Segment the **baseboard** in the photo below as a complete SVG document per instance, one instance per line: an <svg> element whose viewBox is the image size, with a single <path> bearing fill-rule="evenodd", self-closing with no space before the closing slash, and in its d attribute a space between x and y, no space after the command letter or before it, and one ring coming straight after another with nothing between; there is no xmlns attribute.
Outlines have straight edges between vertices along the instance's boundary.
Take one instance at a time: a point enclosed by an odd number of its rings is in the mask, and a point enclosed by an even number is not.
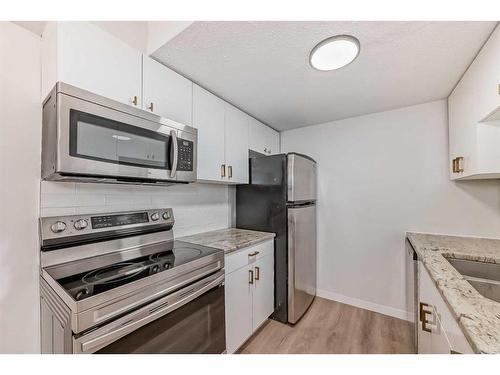
<svg viewBox="0 0 500 375"><path fill-rule="evenodd" d="M325 290L317 289L317 296L327 299L339 302L361 308L379 313L400 319L411 321L411 315L407 311L394 308L389 306L383 305L343 295L338 293Z"/></svg>

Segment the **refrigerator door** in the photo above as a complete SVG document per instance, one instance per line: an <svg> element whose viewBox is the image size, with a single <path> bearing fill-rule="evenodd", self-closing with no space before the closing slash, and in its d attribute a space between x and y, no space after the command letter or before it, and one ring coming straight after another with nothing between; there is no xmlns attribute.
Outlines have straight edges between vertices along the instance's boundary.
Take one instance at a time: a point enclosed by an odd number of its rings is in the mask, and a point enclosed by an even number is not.
<svg viewBox="0 0 500 375"><path fill-rule="evenodd" d="M316 294L316 207L314 203L298 206L289 206L287 214L288 220L288 319L289 323L295 324L305 312L312 302Z"/></svg>
<svg viewBox="0 0 500 375"><path fill-rule="evenodd" d="M301 155L299 154L291 153L287 155L287 202L295 202L316 201L316 164L314 160L306 156Z"/></svg>

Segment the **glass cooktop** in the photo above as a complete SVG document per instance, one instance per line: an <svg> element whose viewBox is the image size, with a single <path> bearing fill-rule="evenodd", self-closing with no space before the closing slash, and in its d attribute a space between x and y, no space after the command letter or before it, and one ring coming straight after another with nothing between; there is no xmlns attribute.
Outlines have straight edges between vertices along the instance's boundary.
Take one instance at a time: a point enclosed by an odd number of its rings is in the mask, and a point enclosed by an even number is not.
<svg viewBox="0 0 500 375"><path fill-rule="evenodd" d="M180 241L170 241L155 248L158 252L111 264L91 270L56 279L56 280L75 300L79 301L131 282L139 280L155 274L163 272L203 257L221 251L216 249Z"/></svg>

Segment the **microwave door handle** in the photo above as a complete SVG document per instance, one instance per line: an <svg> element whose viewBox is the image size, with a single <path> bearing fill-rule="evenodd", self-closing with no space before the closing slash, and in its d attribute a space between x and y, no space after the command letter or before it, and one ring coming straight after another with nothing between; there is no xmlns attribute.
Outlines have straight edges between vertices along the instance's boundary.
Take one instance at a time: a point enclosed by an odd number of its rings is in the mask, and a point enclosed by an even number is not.
<svg viewBox="0 0 500 375"><path fill-rule="evenodd" d="M172 139L173 151L173 156L172 167L170 175L171 178L174 178L176 174L178 161L178 151L177 134L176 130L171 130L170 133Z"/></svg>

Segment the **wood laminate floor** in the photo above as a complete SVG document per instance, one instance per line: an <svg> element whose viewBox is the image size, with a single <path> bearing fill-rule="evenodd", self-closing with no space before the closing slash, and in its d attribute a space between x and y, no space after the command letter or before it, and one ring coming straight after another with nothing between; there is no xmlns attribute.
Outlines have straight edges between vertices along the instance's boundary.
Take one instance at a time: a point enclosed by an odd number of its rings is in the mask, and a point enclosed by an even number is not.
<svg viewBox="0 0 500 375"><path fill-rule="evenodd" d="M411 326L409 322L352 306L317 297L304 316L294 327L270 320L244 344L238 353L247 354L283 354L356 353L360 354L377 353L413 353L412 347Z"/></svg>

